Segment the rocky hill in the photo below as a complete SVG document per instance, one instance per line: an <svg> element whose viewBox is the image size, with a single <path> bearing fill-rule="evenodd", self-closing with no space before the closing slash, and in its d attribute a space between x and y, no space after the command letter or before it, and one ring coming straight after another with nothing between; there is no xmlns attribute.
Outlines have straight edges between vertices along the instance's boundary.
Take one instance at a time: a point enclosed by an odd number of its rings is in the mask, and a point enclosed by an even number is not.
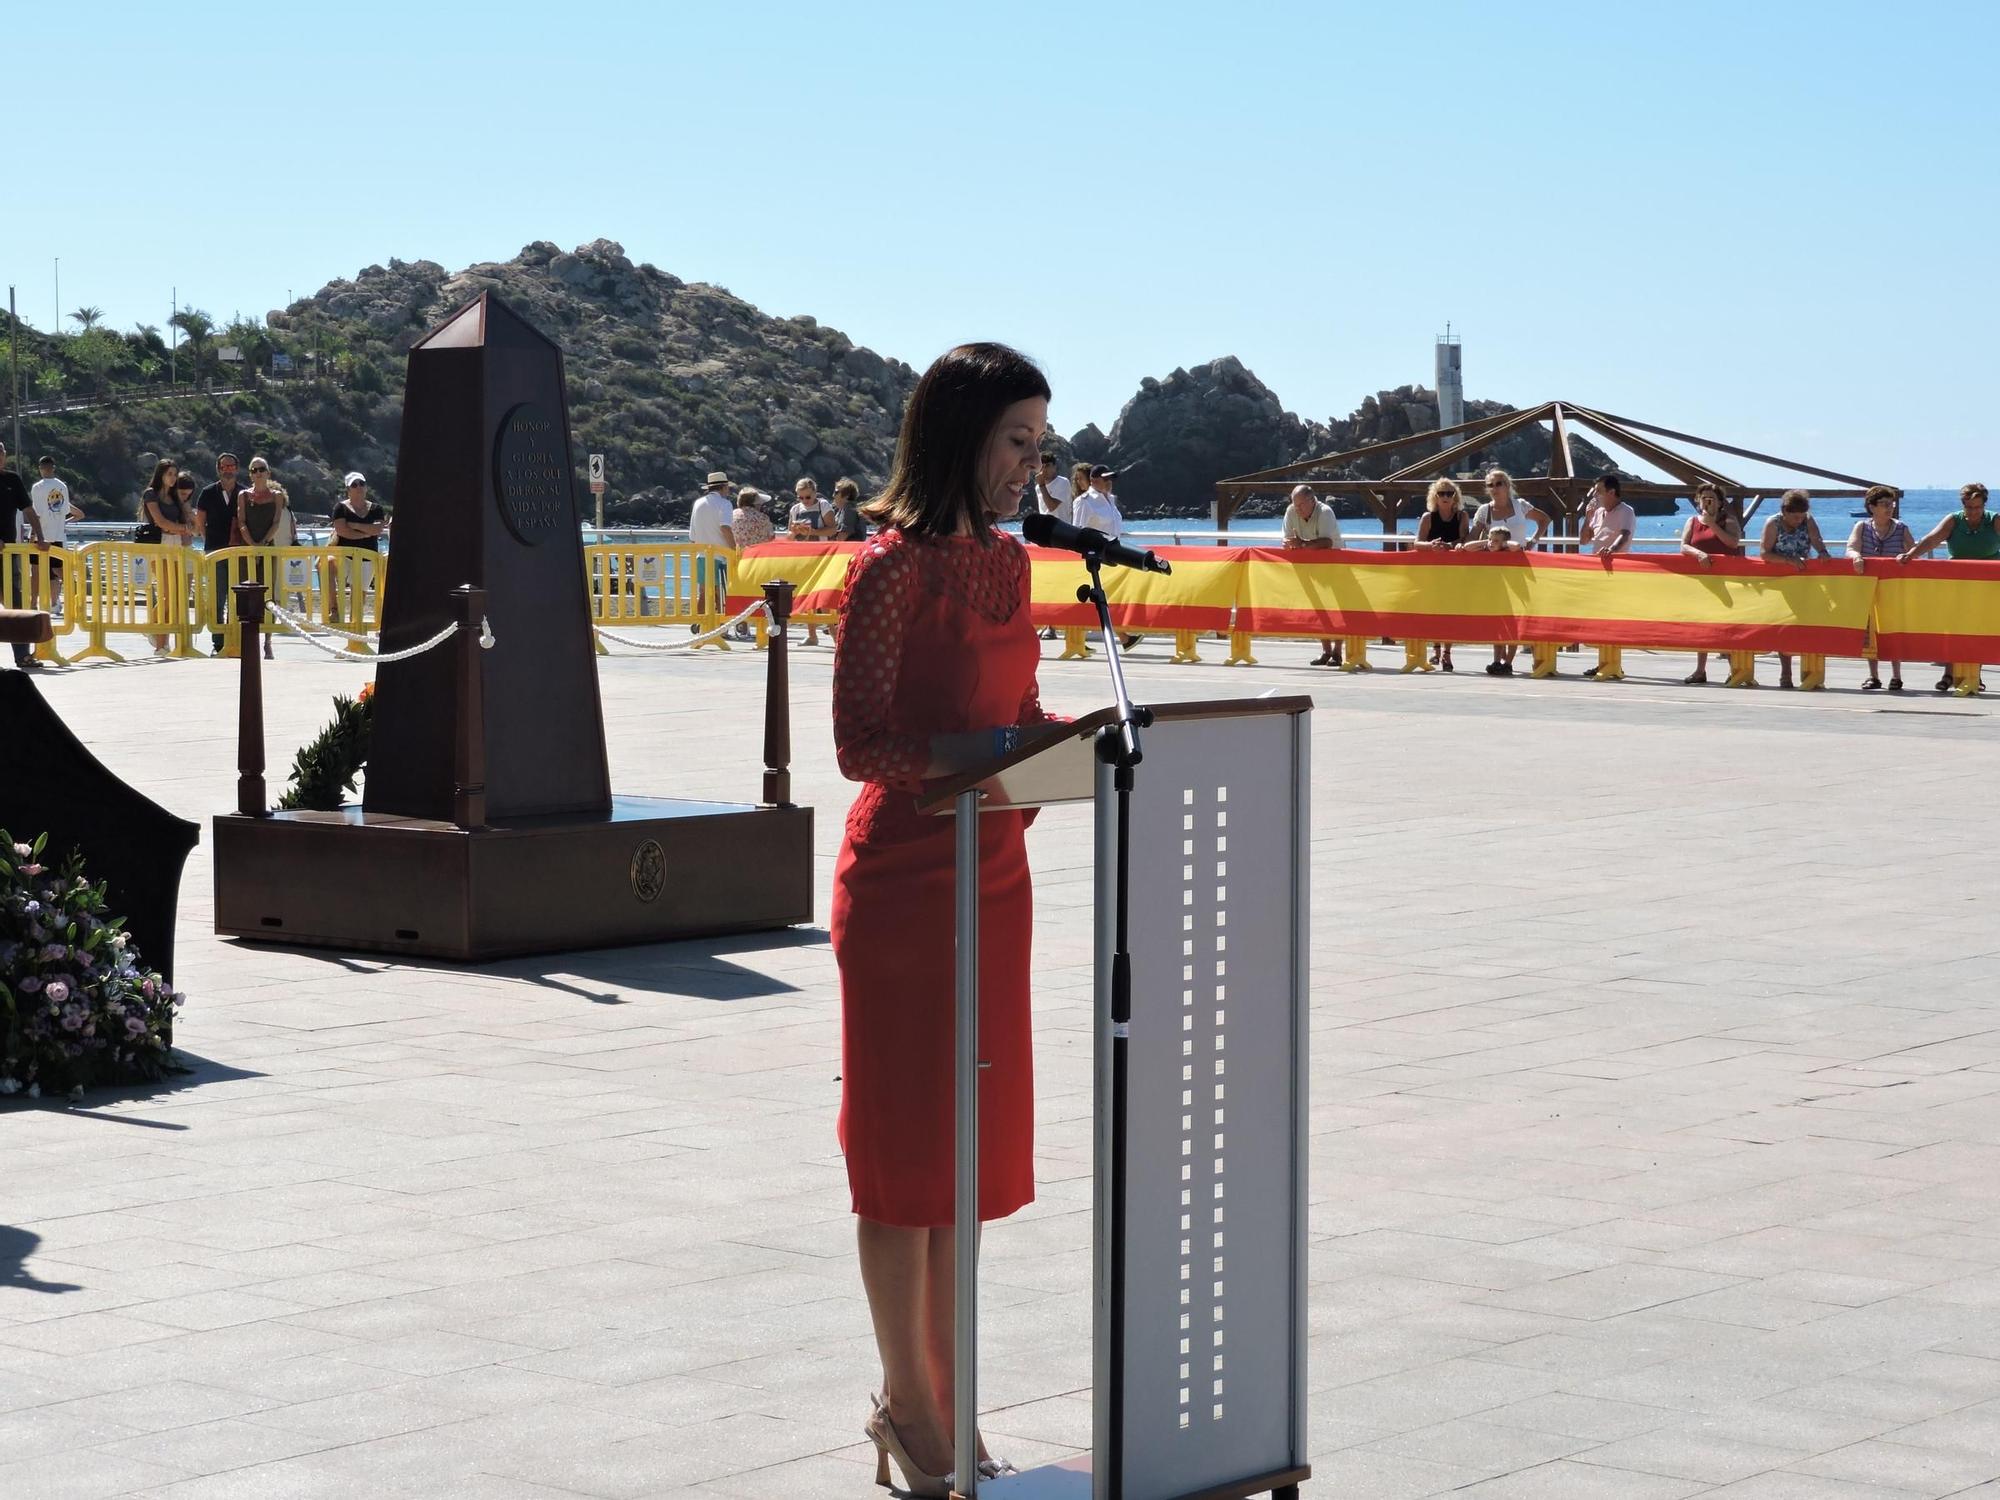
<svg viewBox="0 0 2000 1500"><path fill-rule="evenodd" d="M92 514L129 515L156 455L167 454L209 476L217 452L266 453L302 511L326 512L347 469L361 469L382 498L392 496L406 352L427 328L482 291L493 290L564 349L576 451L607 454L608 519L629 524L681 522L707 471L721 467L743 482L780 488L809 473L825 488L844 475L870 485L886 480L902 409L915 373L809 318L773 319L720 287L690 283L629 259L615 241L598 240L569 252L539 241L508 261L477 264L454 274L429 260L372 266L254 324L216 331L198 353L183 344L179 362L184 378L193 362L211 386L237 379L216 358L225 343L244 355L239 368L268 371L271 353L285 353L299 373L290 378L257 377L249 390L214 398L142 400L28 419L30 454L50 450ZM124 336L112 376L164 366L156 332ZM30 358L56 372L78 338L43 340ZM64 388L89 392L88 372L72 369Z"/></svg>
<svg viewBox="0 0 2000 1500"><path fill-rule="evenodd" d="M392 498L406 352L429 327L482 291L493 291L564 348L576 452L608 455L607 520L625 524L681 525L707 471L721 467L739 481L781 491L808 473L825 489L843 475L872 488L887 479L902 408L915 382L915 371L805 317L774 319L725 290L632 262L615 241L597 240L568 252L538 241L508 261L480 263L454 273L429 260L372 266L264 318L215 328L199 313L182 317L189 336L174 357L154 327L121 334L97 327L59 338L21 330L29 396L87 401L77 409L31 412L23 424L27 459L48 451L94 518L131 517L155 457L168 454L207 479L219 451L269 456L302 514L326 513L348 468L367 473L379 499ZM1106 434L1093 425L1051 445L1062 457L1117 465L1121 500L1132 514L1206 515L1217 479L1437 427L1434 393L1409 385L1369 397L1346 419L1303 421L1234 356L1145 380ZM1481 456L1524 475L1546 472L1546 440L1524 434ZM169 368L212 393L144 394ZM1584 443L1578 465L1605 468L1610 460ZM1508 409L1491 402L1469 402L1473 416Z"/></svg>

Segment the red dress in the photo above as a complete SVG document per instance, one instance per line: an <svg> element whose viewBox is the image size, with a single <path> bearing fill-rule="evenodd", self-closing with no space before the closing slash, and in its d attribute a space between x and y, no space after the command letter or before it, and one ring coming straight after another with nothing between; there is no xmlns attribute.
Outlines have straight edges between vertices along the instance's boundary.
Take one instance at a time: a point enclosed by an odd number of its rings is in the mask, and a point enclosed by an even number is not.
<svg viewBox="0 0 2000 1500"><path fill-rule="evenodd" d="M1029 566L1025 549L1010 536L925 538L890 530L873 537L850 565L834 668L833 729L842 774L866 783L849 812L834 881L830 931L843 991L843 1084L840 1127L855 1214L904 1228L949 1226L954 1209L954 818L918 816L914 800L934 735L1048 722L1038 698L1039 640L1029 621ZM980 1057L980 1219L1002 1218L1033 1200L1033 1083L1029 992L1032 895L1024 845L1025 814L1005 811L981 815Z"/></svg>

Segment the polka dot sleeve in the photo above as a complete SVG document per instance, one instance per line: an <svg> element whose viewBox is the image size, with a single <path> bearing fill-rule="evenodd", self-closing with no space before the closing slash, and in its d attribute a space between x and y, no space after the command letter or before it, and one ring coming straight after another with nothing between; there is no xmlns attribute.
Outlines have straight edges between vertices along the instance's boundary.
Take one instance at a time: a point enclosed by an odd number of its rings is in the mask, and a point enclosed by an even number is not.
<svg viewBox="0 0 2000 1500"><path fill-rule="evenodd" d="M833 672L833 729L837 763L843 775L852 780L907 785L920 780L931 758L928 739L894 729L890 722L908 625L917 607L921 586L917 559L906 549L879 537L857 553L849 570Z"/></svg>

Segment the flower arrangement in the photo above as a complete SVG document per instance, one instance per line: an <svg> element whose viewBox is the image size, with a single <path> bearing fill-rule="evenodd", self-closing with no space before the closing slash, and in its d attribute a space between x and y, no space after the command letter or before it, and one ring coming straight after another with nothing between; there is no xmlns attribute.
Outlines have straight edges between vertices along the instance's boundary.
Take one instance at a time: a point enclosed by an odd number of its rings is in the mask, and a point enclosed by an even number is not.
<svg viewBox="0 0 2000 1500"><path fill-rule="evenodd" d="M296 752L288 788L276 805L280 810L338 810L355 789L356 778L365 768L372 728L372 703L374 684L365 684L355 699L336 694L334 719L316 738Z"/></svg>
<svg viewBox="0 0 2000 1500"><path fill-rule="evenodd" d="M67 1091L73 1100L97 1082L156 1078L182 1069L172 1060L172 1019L185 998L157 973L145 968L119 917L107 914L104 885L85 878L80 855L73 854L56 870L42 861L46 835L22 844L0 829L0 1023L0 1094Z"/></svg>

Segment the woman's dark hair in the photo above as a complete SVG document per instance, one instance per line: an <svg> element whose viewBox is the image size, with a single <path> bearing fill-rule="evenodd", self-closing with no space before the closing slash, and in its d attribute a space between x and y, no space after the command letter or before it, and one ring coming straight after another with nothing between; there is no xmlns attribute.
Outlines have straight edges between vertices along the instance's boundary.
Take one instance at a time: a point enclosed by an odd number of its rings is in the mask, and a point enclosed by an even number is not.
<svg viewBox="0 0 2000 1500"><path fill-rule="evenodd" d="M993 529L980 495L982 459L1000 416L1014 403L1032 398L1049 399L1051 390L1040 369L1019 352L995 342L960 345L939 357L922 376L905 409L892 473L885 489L862 507L863 514L880 525L919 535L953 535L968 521L974 534L986 537Z"/></svg>
<svg viewBox="0 0 2000 1500"><path fill-rule="evenodd" d="M1891 487L1883 485L1869 487L1864 496L1864 504L1871 506L1879 501L1893 506L1898 498L1898 492Z"/></svg>
<svg viewBox="0 0 2000 1500"><path fill-rule="evenodd" d="M178 464L170 458L162 458L157 461L148 486L149 490L159 493L163 499L166 495L166 488L163 484L164 477L170 469L178 471Z"/></svg>
<svg viewBox="0 0 2000 1500"><path fill-rule="evenodd" d="M1988 489L1983 483L1973 482L1961 486L1960 497L1962 505L1968 499L1976 498L1983 502L1988 498Z"/></svg>

